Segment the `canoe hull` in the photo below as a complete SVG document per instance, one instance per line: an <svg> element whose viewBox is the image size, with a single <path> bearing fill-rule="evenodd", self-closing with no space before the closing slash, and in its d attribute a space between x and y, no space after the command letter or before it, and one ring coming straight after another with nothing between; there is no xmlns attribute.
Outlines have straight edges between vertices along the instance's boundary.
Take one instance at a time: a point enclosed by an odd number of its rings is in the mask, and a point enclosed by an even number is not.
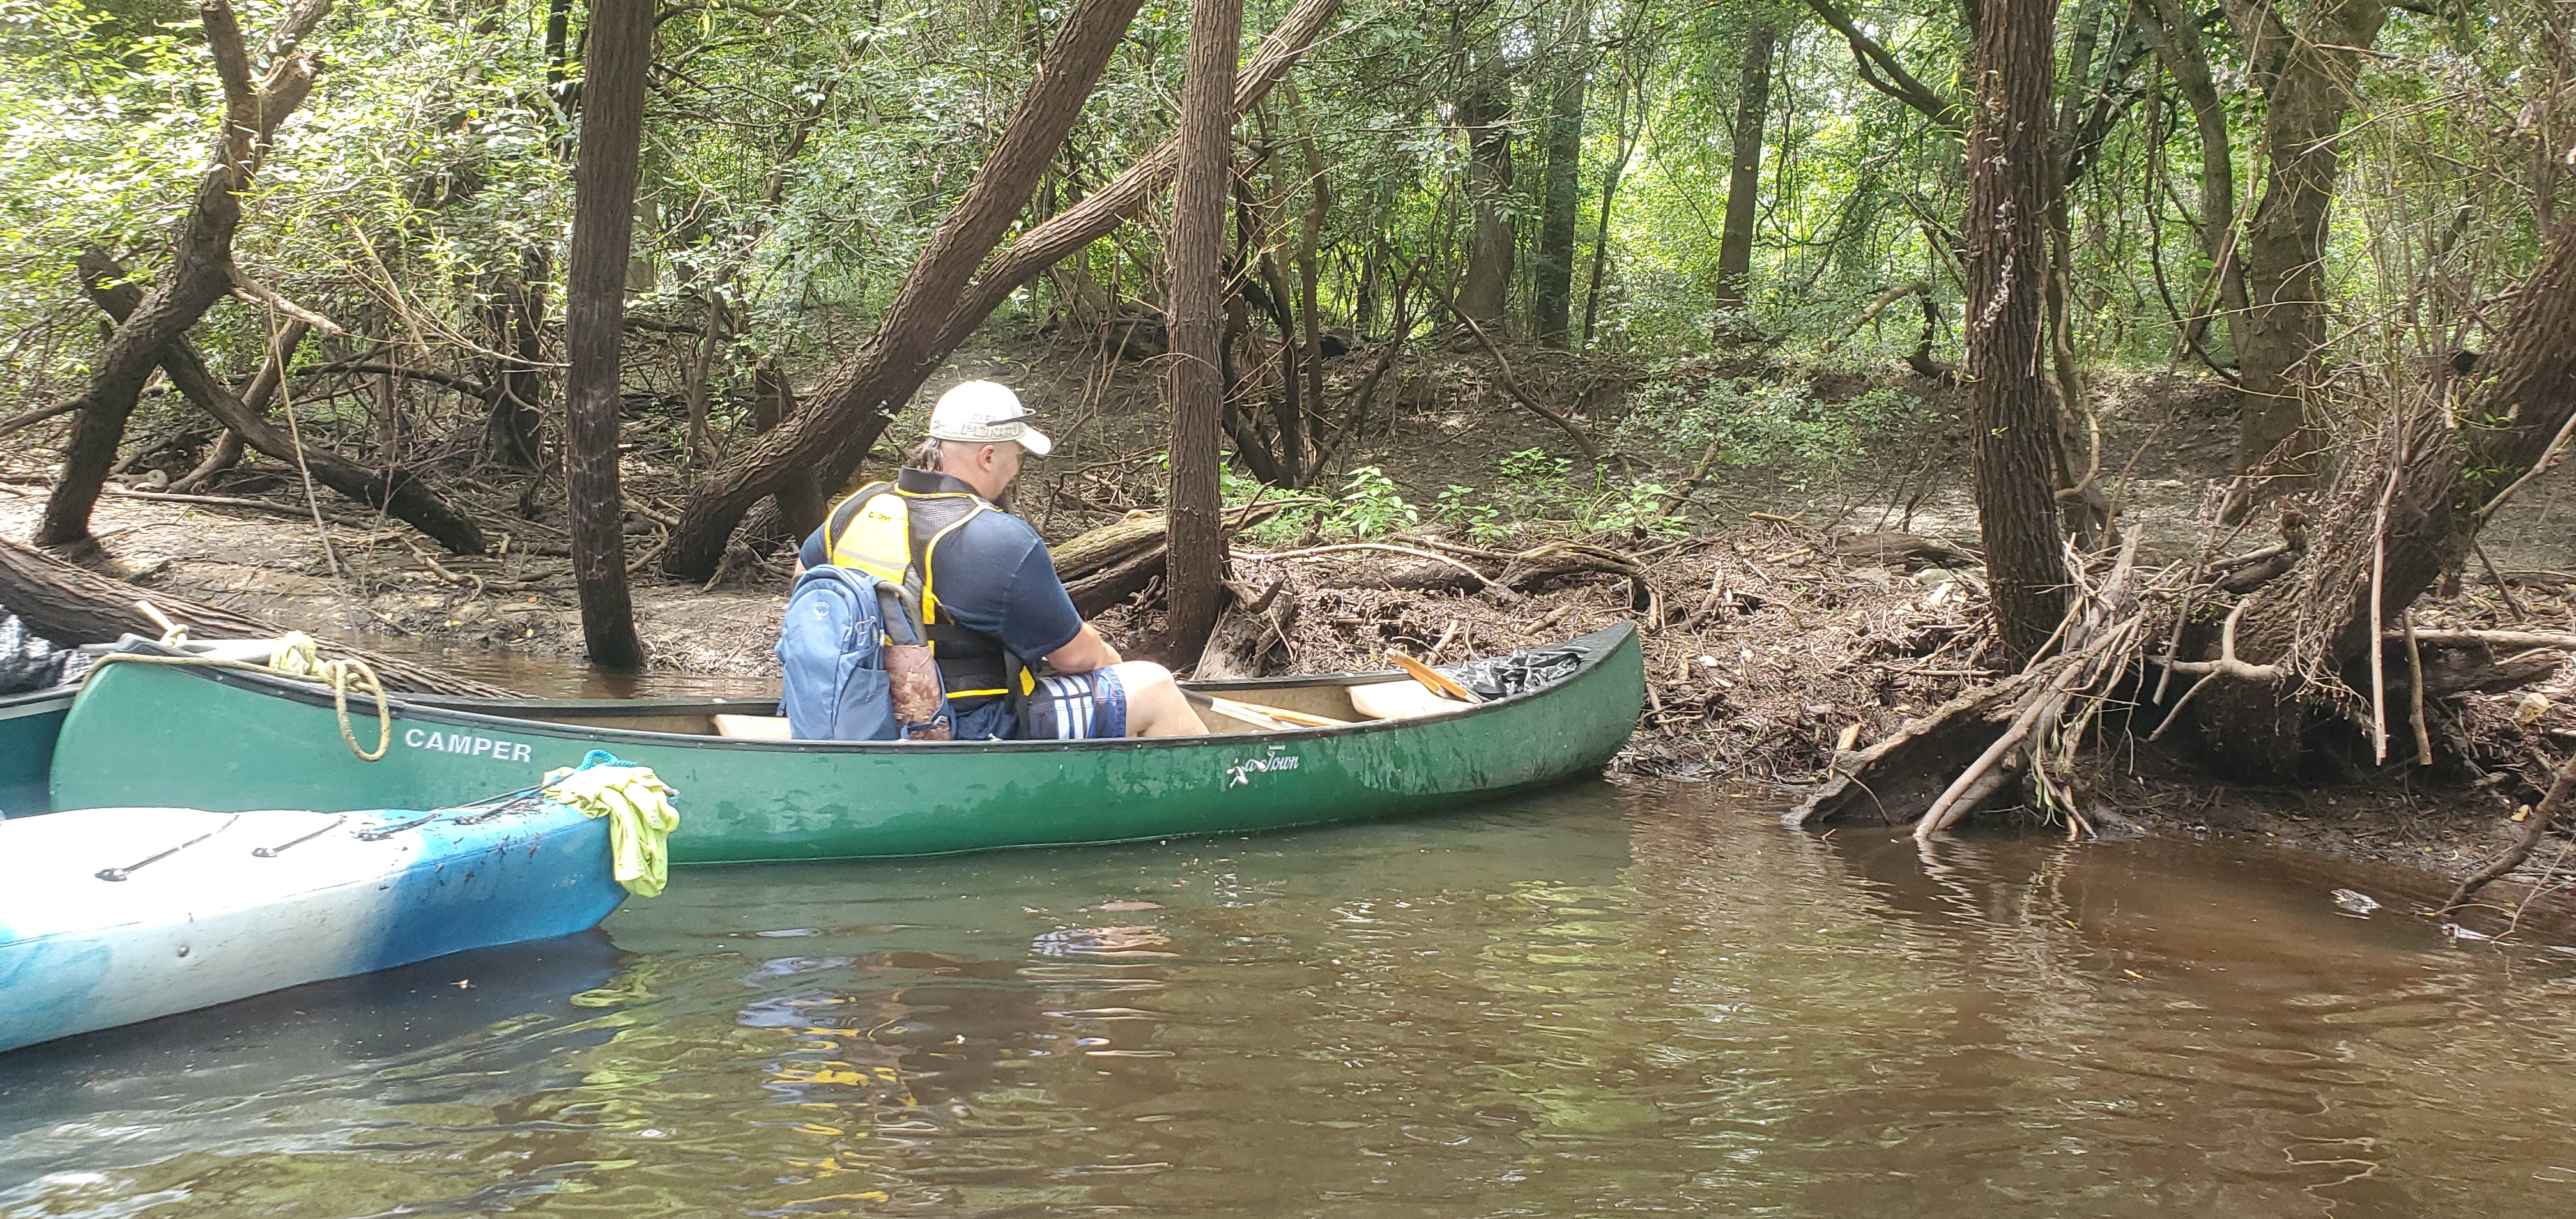
<svg viewBox="0 0 2576 1219"><path fill-rule="evenodd" d="M65 687L0 697L0 818L49 812L47 781L58 734L73 699L74 687Z"/></svg>
<svg viewBox="0 0 2576 1219"><path fill-rule="evenodd" d="M610 876L607 823L546 802L515 809L467 826L449 819L407 829L390 829L422 815L401 810L340 814L270 810L228 814L181 808L119 808L0 824L0 1051L200 1008L305 983L364 973L472 949L573 934L597 925L626 895ZM121 882L97 875L111 867L131 869ZM136 863L173 846L177 852L138 867Z"/></svg>
<svg viewBox="0 0 2576 1219"><path fill-rule="evenodd" d="M1632 627L1585 636L1590 658L1583 670L1548 689L1432 720L1246 737L1213 736L1154 741L907 744L762 742L534 722L398 700L386 758L363 763L343 743L327 696L252 675L169 666L118 665L94 678L65 725L54 772L53 799L59 809L179 801L220 808L458 803L534 783L546 768L574 764L592 747L652 768L684 798L671 856L683 863L916 855L1236 832L1411 814L1596 773L1627 740L1643 696L1642 663ZM369 747L378 736L372 713L352 705L353 725Z"/></svg>

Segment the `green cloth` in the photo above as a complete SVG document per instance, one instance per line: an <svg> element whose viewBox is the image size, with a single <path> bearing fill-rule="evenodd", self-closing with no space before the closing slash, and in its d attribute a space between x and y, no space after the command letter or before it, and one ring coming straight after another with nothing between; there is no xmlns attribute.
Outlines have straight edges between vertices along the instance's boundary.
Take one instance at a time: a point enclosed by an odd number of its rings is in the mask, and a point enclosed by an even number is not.
<svg viewBox="0 0 2576 1219"><path fill-rule="evenodd" d="M613 875L633 896L656 897L665 887L668 861L667 836L680 822L671 791L648 767L620 762L603 751L593 750L581 765L547 772L543 795L591 816L609 819Z"/></svg>
<svg viewBox="0 0 2576 1219"><path fill-rule="evenodd" d="M284 675L321 680L324 672L317 641L301 631L291 631L277 640L277 648L265 667Z"/></svg>

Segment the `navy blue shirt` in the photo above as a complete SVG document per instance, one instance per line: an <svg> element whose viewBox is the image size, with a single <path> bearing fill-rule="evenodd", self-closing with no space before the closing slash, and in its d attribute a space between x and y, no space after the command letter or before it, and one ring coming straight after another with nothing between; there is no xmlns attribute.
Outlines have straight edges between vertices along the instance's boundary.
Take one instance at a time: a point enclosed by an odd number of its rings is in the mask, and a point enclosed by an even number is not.
<svg viewBox="0 0 2576 1219"><path fill-rule="evenodd" d="M1051 556L1032 526L1000 510L986 510L940 539L932 556L937 601L943 618L963 627L1000 638L1009 650L1029 665L1071 643L1084 625L1052 564ZM907 490L972 491L951 476L906 469L899 474L900 486ZM803 543L799 557L808 569L829 562L828 523L814 531Z"/></svg>

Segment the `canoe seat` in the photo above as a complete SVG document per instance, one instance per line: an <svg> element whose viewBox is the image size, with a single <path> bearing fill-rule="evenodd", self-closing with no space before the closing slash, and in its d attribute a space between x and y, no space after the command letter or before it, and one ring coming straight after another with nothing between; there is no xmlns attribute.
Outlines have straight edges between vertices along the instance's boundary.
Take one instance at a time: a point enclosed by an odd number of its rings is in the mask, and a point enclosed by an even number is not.
<svg viewBox="0 0 2576 1219"><path fill-rule="evenodd" d="M788 719L780 717L719 713L710 717L717 735L725 738L784 741L792 739Z"/></svg>
<svg viewBox="0 0 2576 1219"><path fill-rule="evenodd" d="M1399 720L1425 717L1466 709L1472 705L1435 694L1417 682L1409 679L1347 687L1352 706L1361 714L1374 719Z"/></svg>

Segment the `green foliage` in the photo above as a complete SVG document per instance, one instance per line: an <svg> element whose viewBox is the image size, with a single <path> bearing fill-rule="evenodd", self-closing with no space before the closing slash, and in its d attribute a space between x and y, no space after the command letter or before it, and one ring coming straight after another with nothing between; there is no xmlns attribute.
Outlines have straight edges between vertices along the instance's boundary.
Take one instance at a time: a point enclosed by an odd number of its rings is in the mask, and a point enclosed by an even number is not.
<svg viewBox="0 0 2576 1219"><path fill-rule="evenodd" d="M1926 323L1910 297L1855 327L1863 306L1904 283L1929 284L1934 358L1957 362L1961 314L1955 244L1966 184L1958 137L1856 77L1851 46L1798 4L1589 3L1583 30L1571 2L1423 6L1352 0L1333 32L1240 127L1254 213L1282 223L1260 239L1295 275L1307 208L1320 202L1315 262L1324 323L1385 337L1395 284L1456 275L1473 213L1459 103L1478 87L1508 93L1514 174L1490 209L1514 222L1526 273L1547 187L1547 91L1583 81L1573 311L1598 313L1598 350L1659 360L1619 438L1667 454L1828 470L1858 459L1860 434L1916 422L1921 405L1895 389L1821 403L1799 384L1717 375L1692 362L1724 335L1757 335L1783 361L1878 368L1915 349ZM740 436L753 360L790 363L798 380L859 344L1018 106L1066 7L819 0L785 7L710 3L669 9L657 33L638 209L633 310L666 325L635 337L629 387L668 401L688 330L720 319L726 332L705 375L718 432ZM238 260L249 273L353 332L310 349L334 360L368 351L479 381L509 341L498 307L532 289L547 307L538 358L556 367L585 10L573 4L569 62L550 63L546 0L343 0L310 42L324 63L315 93L284 126L246 204ZM90 245L120 257L147 283L167 262L170 232L207 162L221 95L189 0L0 0L0 385L27 405L60 400L97 352L96 314L70 280L71 258ZM2528 140L2567 145L2549 89L2558 35L2539 7L2513 0L2471 22L2398 10L2360 66L2324 266L2344 354L2436 350L2528 268L2540 242L2534 191L2570 189L2566 175L2532 180ZM2162 68L2148 55L2080 90L2090 105L2124 104L2067 199L2074 345L2084 359L2177 360L2173 312L2203 309L2216 291L2189 212L2201 149L2187 110L2164 102ZM1158 0L1143 8L1050 167L1029 219L1064 210L1160 144L1173 130L1188 4ZM1443 495L1431 515L1488 539L1522 528L1659 527L1630 488L1531 458L1489 491ZM1159 205L1011 299L996 321L1013 329L1118 299L1153 305L1163 279ZM1715 279L1745 38L1758 23L1780 33L1764 122L1749 299L1722 311ZM1847 0L1842 10L1935 93L1964 95L1966 47L1958 6ZM1403 527L1392 489L1344 488L1265 527L1357 537ZM260 356L265 311L228 300L190 334L235 378ZM2227 82L2242 203L2259 203L2261 88ZM427 437L475 426L466 399L412 384L402 393L454 412L416 431ZM352 399L309 406L347 442L378 434ZM2126 42L2117 4L2062 16L2062 50L2087 11L2108 17L2095 54ZM235 0L254 47L288 0ZM1255 0L1244 17L1249 47L1291 0ZM2223 77L2245 54L2222 24L2205 31ZM1515 280L1511 326L1522 333L1531 276ZM2223 323L2204 342L2226 359Z"/></svg>
<svg viewBox="0 0 2576 1219"><path fill-rule="evenodd" d="M1482 545L1489 545L1508 536L1512 530L1503 518L1503 508L1491 502L1478 502L1479 493L1475 488L1451 483L1438 496L1433 519L1462 527L1470 541Z"/></svg>
<svg viewBox="0 0 2576 1219"><path fill-rule="evenodd" d="M1839 469L1862 457L1864 437L1908 428L1922 422L1923 400L1899 388L1882 386L1841 402L1818 401L1804 380L1774 381L1742 376L1697 376L1685 361L1659 366L1658 375L1638 393L1633 411L1621 424L1622 441L1679 455L1694 455L1714 445L1720 463L1733 466L1784 465L1818 472Z"/></svg>
<svg viewBox="0 0 2576 1219"><path fill-rule="evenodd" d="M1364 466L1353 470L1337 497L1306 495L1285 497L1292 505L1246 530L1245 536L1262 545L1275 545L1311 535L1330 541L1368 540L1413 527L1422 521L1419 510L1400 495L1396 486L1380 467ZM1220 472L1220 490L1229 509L1239 509L1257 498L1283 499L1256 481L1226 468Z"/></svg>
<svg viewBox="0 0 2576 1219"><path fill-rule="evenodd" d="M1490 542L1521 533L1563 532L1577 535L1604 532L1676 535L1687 530L1683 521L1665 516L1661 506L1670 489L1657 482L1621 479L1596 466L1578 478L1575 461L1534 448L1510 453L1498 461L1496 483L1484 504L1471 504L1465 488L1453 487L1442 498L1443 505L1457 504L1456 520L1466 523L1479 542Z"/></svg>
<svg viewBox="0 0 2576 1219"><path fill-rule="evenodd" d="M1525 486L1563 480L1574 466L1573 459L1552 455L1539 447L1512 452L1498 462L1498 472L1505 483L1514 486Z"/></svg>
<svg viewBox="0 0 2576 1219"><path fill-rule="evenodd" d="M1671 490L1657 481L1645 480L1608 488L1596 481L1592 496L1579 501L1575 522L1578 533L1608 532L1678 537L1690 532L1685 520L1665 514L1664 502Z"/></svg>
<svg viewBox="0 0 2576 1219"><path fill-rule="evenodd" d="M1322 524L1327 536L1365 540L1414 526L1420 522L1419 512L1398 494L1396 486L1380 467L1371 465L1353 469L1340 498Z"/></svg>

